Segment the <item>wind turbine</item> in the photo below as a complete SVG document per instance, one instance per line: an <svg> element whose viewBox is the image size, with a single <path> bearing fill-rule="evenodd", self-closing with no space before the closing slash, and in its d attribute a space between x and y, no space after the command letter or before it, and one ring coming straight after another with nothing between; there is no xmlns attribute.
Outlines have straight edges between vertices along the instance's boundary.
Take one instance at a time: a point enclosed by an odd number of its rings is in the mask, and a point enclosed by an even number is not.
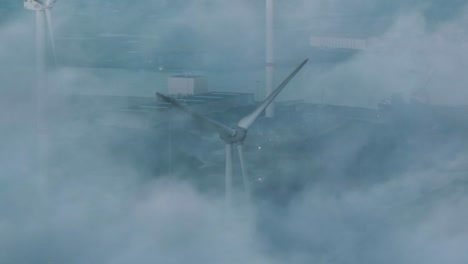
<svg viewBox="0 0 468 264"><path fill-rule="evenodd" d="M181 104L174 99L159 93L157 93L158 97L171 104L177 108L189 114L197 121L207 125L218 132L220 137L226 143L226 156L225 179L225 194L226 204L230 206L232 193L232 179L233 147L235 145L237 146L245 191L248 197L250 194L250 184L248 180L243 151L243 143L246 137L249 128L289 82L300 70L307 63L308 59L306 59L259 105L256 109L244 117L234 126L227 126L221 123L194 111Z"/></svg>
<svg viewBox="0 0 468 264"><path fill-rule="evenodd" d="M54 37L51 10L52 7L57 0L24 0L24 8L31 10L36 11L36 64L39 71L45 71L47 49L45 44L46 36L45 31L46 29L49 38L52 51L53 58L55 63L57 62L56 55Z"/></svg>

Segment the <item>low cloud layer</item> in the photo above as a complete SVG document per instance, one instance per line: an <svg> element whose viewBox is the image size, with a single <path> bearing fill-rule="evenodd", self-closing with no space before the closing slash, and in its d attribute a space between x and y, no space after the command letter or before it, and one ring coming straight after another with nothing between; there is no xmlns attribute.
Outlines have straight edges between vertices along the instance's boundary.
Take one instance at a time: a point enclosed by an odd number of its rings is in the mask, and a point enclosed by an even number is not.
<svg viewBox="0 0 468 264"><path fill-rule="evenodd" d="M311 101L318 102L322 99L329 103L355 105L375 107L377 102L394 94L401 94L404 99L408 101L414 93L423 90L427 93L434 104L445 105L465 105L467 96L464 88L467 81L463 73L467 66L468 59L464 55L468 38L465 30L466 18L466 11L460 17L440 24L435 28L429 26L429 21L420 12L412 12L398 18L394 24L383 34L379 36L368 38L368 48L356 54L349 60L332 68L324 68L320 70L312 71L309 78L303 78L301 85Z"/></svg>

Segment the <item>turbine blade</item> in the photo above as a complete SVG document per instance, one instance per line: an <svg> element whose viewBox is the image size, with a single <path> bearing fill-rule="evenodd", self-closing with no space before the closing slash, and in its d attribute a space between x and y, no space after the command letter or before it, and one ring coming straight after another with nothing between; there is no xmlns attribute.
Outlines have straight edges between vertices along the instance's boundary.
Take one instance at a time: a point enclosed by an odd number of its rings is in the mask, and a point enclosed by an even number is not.
<svg viewBox="0 0 468 264"><path fill-rule="evenodd" d="M307 63L308 59L306 59L273 91L255 110L246 116L241 119L238 123L238 126L243 128L248 129L249 127L260 115L276 97L289 82L301 69L306 63Z"/></svg>
<svg viewBox="0 0 468 264"><path fill-rule="evenodd" d="M45 9L45 13L48 31L49 36L52 50L54 61L55 65L57 65L57 61L55 45L55 41L53 29L53 25L52 20L51 13L50 9Z"/></svg>
<svg viewBox="0 0 468 264"><path fill-rule="evenodd" d="M231 128L216 121L212 119L198 113L184 106L172 98L159 93L156 93L158 97L169 103L173 105L177 108L189 114L197 121L208 125L213 128L219 133L222 135L233 136L236 134L236 130Z"/></svg>
<svg viewBox="0 0 468 264"><path fill-rule="evenodd" d="M233 159L232 155L233 153L232 144L226 144L226 160L225 181L225 196L226 208L229 208L231 204L232 194L232 167Z"/></svg>
<svg viewBox="0 0 468 264"><path fill-rule="evenodd" d="M237 146L239 157L241 167L244 190L248 201L250 201L251 189L250 182L248 176L245 162L244 157L243 150L243 146L242 144L238 144Z"/></svg>

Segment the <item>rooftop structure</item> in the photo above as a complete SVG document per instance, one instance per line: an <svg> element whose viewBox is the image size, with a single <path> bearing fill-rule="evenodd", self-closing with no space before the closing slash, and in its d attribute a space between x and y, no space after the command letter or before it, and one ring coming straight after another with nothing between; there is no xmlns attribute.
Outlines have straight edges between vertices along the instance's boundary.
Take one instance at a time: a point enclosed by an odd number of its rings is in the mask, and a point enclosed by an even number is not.
<svg viewBox="0 0 468 264"><path fill-rule="evenodd" d="M202 93L207 92L208 88L208 83L206 78L202 76L179 75L169 77L168 82L168 94L171 95L181 96L193 95Z"/></svg>
<svg viewBox="0 0 468 264"><path fill-rule="evenodd" d="M214 112L225 111L231 108L252 104L253 104L254 100L253 94L247 93L223 92L209 92L179 97L175 99L184 105L186 105L195 110L202 113L207 114ZM170 104L166 102L160 101L156 98L154 103L149 105L140 105L136 107L141 109L155 107L164 107L171 108ZM165 110L165 108L161 108L161 110Z"/></svg>
<svg viewBox="0 0 468 264"><path fill-rule="evenodd" d="M101 113L98 118L100 125L114 126L135 129L151 129L168 120L171 116L173 106L166 102L160 101L155 98L143 97L129 97L101 96L97 97L80 95L82 96L76 97L80 99L80 107L88 109L90 108L84 104L85 100L93 108L99 107ZM232 108L249 105L254 103L254 95L249 93L219 92L207 92L198 94L179 97L175 99L180 103L187 106L196 111L205 114L225 111ZM94 117L96 112L92 111ZM106 107L101 106L106 105Z"/></svg>

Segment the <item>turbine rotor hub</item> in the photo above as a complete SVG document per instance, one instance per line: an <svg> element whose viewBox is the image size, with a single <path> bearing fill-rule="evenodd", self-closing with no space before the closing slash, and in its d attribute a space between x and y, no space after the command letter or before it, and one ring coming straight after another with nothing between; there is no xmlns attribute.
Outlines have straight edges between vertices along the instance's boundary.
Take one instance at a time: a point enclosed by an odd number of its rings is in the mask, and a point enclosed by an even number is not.
<svg viewBox="0 0 468 264"><path fill-rule="evenodd" d="M238 126L236 126L232 128L236 130L235 131L236 133L232 136L224 134L220 134L220 138L225 142L229 144L242 143L246 137L247 131L247 130Z"/></svg>

